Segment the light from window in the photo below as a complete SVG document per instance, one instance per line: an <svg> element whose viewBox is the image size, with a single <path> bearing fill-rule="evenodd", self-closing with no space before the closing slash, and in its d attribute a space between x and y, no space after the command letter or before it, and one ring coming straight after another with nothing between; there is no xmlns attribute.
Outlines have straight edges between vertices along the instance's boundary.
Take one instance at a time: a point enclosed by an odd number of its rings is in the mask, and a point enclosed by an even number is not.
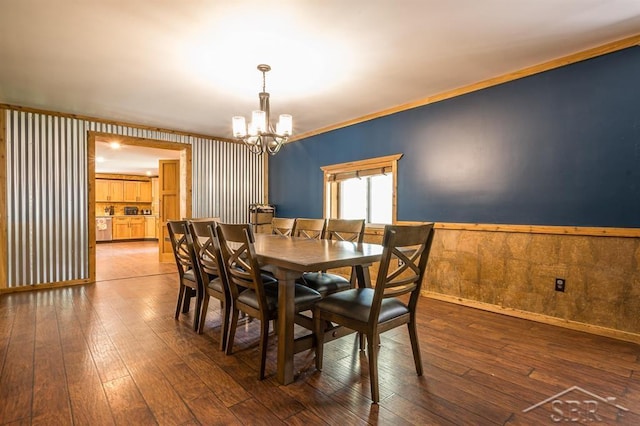
<svg viewBox="0 0 640 426"><path fill-rule="evenodd" d="M340 203L339 218L344 219L361 219L367 217L367 179L352 178L340 182Z"/></svg>
<svg viewBox="0 0 640 426"><path fill-rule="evenodd" d="M370 223L387 224L392 224L393 190L393 181L391 173L384 175L377 175L369 177L370 183L370 197L369 201L370 207L369 213Z"/></svg>
<svg viewBox="0 0 640 426"><path fill-rule="evenodd" d="M340 192L339 199L339 218L346 219L358 219L365 218L367 223L388 224L392 224L392 188L393 180L391 174L384 174L358 178L352 178L344 180L339 183Z"/></svg>
<svg viewBox="0 0 640 426"><path fill-rule="evenodd" d="M323 212L325 218L364 219L369 224L392 224L396 219L397 182L398 160L402 157L402 153L385 156L347 162L320 167L324 175L324 195Z"/></svg>

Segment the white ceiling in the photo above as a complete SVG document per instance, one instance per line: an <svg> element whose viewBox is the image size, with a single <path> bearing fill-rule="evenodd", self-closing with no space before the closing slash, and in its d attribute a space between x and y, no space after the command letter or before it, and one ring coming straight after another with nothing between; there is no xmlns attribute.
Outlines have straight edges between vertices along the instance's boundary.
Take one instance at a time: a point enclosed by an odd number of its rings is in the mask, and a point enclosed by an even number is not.
<svg viewBox="0 0 640 426"><path fill-rule="evenodd" d="M112 173L149 176L158 176L158 160L176 159L180 159L180 151L143 147L132 145L121 145L116 149L112 148L109 141L102 141L96 140L95 145L95 155L96 159L95 168L95 173Z"/></svg>
<svg viewBox="0 0 640 426"><path fill-rule="evenodd" d="M0 0L0 102L229 138L232 115L247 115L256 108L262 82L256 64L269 63L273 69L267 76L267 91L271 92L272 115L292 113L295 133L311 131L510 72L640 33L640 0L226 0L89 0Z"/></svg>

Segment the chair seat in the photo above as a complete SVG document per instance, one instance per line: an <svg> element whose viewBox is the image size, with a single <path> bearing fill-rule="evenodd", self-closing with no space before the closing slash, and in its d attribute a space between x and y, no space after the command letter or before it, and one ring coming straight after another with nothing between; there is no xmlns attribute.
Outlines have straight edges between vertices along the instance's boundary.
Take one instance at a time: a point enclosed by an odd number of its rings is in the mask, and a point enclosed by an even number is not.
<svg viewBox="0 0 640 426"><path fill-rule="evenodd" d="M332 294L323 299L315 304L316 308L323 311L339 315L343 317L363 322L367 322L369 318L369 314L373 300L375 290L371 288L363 289L351 289ZM394 298L388 298L382 300L380 312L378 319L379 323L385 322L405 314L410 313L408 307L398 299Z"/></svg>
<svg viewBox="0 0 640 426"><path fill-rule="evenodd" d="M277 280L274 276L269 274L270 273L261 273L261 275L262 281L264 285L270 285L277 284L278 281Z"/></svg>
<svg viewBox="0 0 640 426"><path fill-rule="evenodd" d="M351 288L351 284L349 280L339 275L322 272L323 273L315 272L306 272L297 281L298 283L303 284L320 293L324 297L330 294L343 291Z"/></svg>
<svg viewBox="0 0 640 426"><path fill-rule="evenodd" d="M296 284L294 302L296 311L304 310L305 307L310 307L316 302L322 298L318 292L303 285ZM278 284L277 281L264 285L267 308L271 314L276 313L278 306ZM249 289L240 293L237 300L254 308L259 309L258 301L255 290Z"/></svg>
<svg viewBox="0 0 640 426"><path fill-rule="evenodd" d="M195 274L193 269L190 269L184 273L183 278L194 283L196 283L196 281ZM210 281L217 279L218 277L214 275L208 274L208 277Z"/></svg>
<svg viewBox="0 0 640 426"><path fill-rule="evenodd" d="M220 277L215 277L212 279L210 279L209 284L208 282L207 287L218 292L222 293L223 291L223 285L221 280Z"/></svg>
<svg viewBox="0 0 640 426"><path fill-rule="evenodd" d="M184 273L183 278L187 280L195 283L196 281L195 274L193 269L190 269Z"/></svg>

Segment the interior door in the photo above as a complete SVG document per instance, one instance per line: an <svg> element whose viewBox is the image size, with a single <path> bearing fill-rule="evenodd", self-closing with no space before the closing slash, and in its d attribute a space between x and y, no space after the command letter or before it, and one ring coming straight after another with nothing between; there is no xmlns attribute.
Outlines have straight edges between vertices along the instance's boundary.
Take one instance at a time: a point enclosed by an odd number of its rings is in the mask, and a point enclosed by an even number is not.
<svg viewBox="0 0 640 426"><path fill-rule="evenodd" d="M169 220L180 220L180 160L159 160L158 197L159 195L159 220L160 224L159 235L159 258L160 262L173 262L175 261L168 233L167 224Z"/></svg>

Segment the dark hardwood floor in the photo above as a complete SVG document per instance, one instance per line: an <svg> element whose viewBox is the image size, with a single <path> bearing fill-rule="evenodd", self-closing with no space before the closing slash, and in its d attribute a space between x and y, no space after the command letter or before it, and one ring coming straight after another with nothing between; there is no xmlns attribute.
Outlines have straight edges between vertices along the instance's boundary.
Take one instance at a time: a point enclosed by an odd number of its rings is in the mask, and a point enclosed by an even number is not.
<svg viewBox="0 0 640 426"><path fill-rule="evenodd" d="M371 405L366 357L358 351L355 335L326 344L323 372L316 372L311 351L296 355L297 380L289 386L280 386L275 379L275 337L270 340L266 380L257 381L259 323L242 324L237 333L234 355L227 356L219 351L219 306L212 301L203 336L194 334L190 315L173 320L178 286L175 265L159 265L153 242L98 246L99 282L92 285L0 295L0 424L89 425L118 424L204 424L313 425L317 424L464 425L574 423L584 424L640 424L640 345L633 344L424 298L419 305L419 331L425 375L417 378L405 327L383 334L380 349L380 405ZM527 412L522 411L548 400Z"/></svg>

